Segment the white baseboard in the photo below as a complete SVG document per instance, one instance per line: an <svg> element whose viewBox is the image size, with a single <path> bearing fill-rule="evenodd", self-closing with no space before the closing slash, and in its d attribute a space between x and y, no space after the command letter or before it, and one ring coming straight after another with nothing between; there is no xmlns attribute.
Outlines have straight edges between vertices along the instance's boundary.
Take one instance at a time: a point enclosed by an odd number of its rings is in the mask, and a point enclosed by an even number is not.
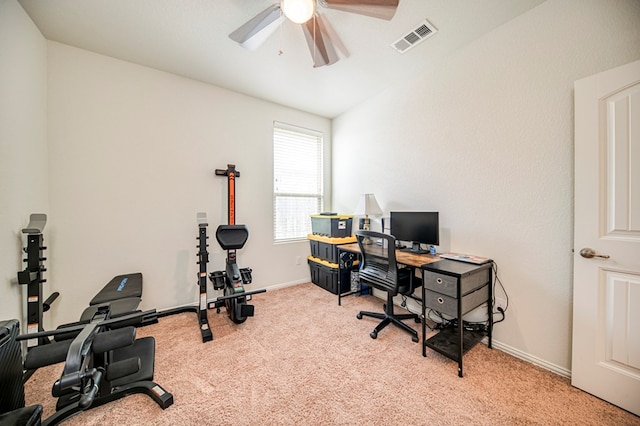
<svg viewBox="0 0 640 426"><path fill-rule="evenodd" d="M289 287L306 283L310 281L307 279L298 280L274 285L268 287L266 291ZM197 300L192 303L188 303L183 305L170 307L162 310L164 311L168 311L170 310L184 308L192 306L197 306ZM207 304L216 301L216 298L207 298ZM247 292L254 290L260 290L257 288L247 288ZM222 295L222 293L219 294Z"/></svg>
<svg viewBox="0 0 640 426"><path fill-rule="evenodd" d="M510 346L493 338L492 343L493 348L500 350L508 354L565 377L570 378L571 376L571 371L565 368L546 361L530 354ZM277 284L269 286L268 290L280 289L297 285L308 283L308 280L299 280ZM421 314L421 307L414 299L407 298L407 309L411 312ZM486 345L488 344L487 339L485 338L481 341ZM374 294L378 297L380 295Z"/></svg>
<svg viewBox="0 0 640 426"><path fill-rule="evenodd" d="M531 363L562 376L569 378L571 377L571 371L563 367L554 364L522 351L499 341L492 337L492 347L515 357ZM411 312L421 314L421 307L417 302L409 298L407 300L407 309ZM488 343L486 337L482 341L486 346ZM374 295L379 296L374 291Z"/></svg>
<svg viewBox="0 0 640 426"><path fill-rule="evenodd" d="M494 349L498 349L517 358L521 359L562 376L569 378L571 377L571 371L563 367L554 364L512 347L494 339L492 339L492 346ZM486 338L482 342L487 345L487 340Z"/></svg>
<svg viewBox="0 0 640 426"><path fill-rule="evenodd" d="M297 285L308 283L310 282L309 279L304 279L300 280L292 281L289 282L272 285L267 288L267 291L270 290L280 289Z"/></svg>

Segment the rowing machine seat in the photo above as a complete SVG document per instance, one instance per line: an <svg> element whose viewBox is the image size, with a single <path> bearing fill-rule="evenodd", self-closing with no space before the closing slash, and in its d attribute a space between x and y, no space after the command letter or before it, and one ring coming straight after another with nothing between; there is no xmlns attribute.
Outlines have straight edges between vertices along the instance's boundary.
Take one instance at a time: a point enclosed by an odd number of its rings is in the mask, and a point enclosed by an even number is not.
<svg viewBox="0 0 640 426"><path fill-rule="evenodd" d="M216 235L216 239L223 250L228 250L241 249L247 241L249 234L246 225L221 225L217 227Z"/></svg>

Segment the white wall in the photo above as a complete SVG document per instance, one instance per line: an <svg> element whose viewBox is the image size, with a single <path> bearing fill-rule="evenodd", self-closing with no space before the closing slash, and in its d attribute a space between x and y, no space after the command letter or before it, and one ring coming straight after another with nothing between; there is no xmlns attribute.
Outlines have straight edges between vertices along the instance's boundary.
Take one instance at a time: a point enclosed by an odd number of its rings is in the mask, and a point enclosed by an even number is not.
<svg viewBox="0 0 640 426"><path fill-rule="evenodd" d="M17 285L17 272L24 268L21 252L23 245L22 228L27 226L30 213L47 212L49 204L47 186L48 167L46 137L46 41L19 4L14 0L0 0L0 275L0 320L19 319L23 326L26 315L22 305L26 305L26 286ZM45 298L51 292L50 287L45 283ZM45 228L45 244L47 241L47 229Z"/></svg>
<svg viewBox="0 0 640 426"><path fill-rule="evenodd" d="M234 161L243 175L238 181L238 221L248 224L251 235L247 246L239 254L240 265L254 268L254 289L308 280L308 266L295 264L295 257L308 254L308 242L273 246L271 226L271 126L274 119L331 133L329 120L229 92L222 89L55 43L47 44L15 0L0 0L0 121L0 220L0 259L3 293L0 303L3 317L19 317L22 298L11 281L22 267L20 231L32 211L50 213L46 236L49 248L48 292L58 290L63 294L50 313L54 324L75 320L91 298L113 275L140 270L145 276L144 308L166 308L196 301L196 211L207 211L211 228L226 221L226 182L212 171ZM442 213L442 251L453 250L494 257L511 302L506 321L496 326L496 342L502 347L564 373L570 366L573 166L573 80L640 58L640 3L632 0L550 0L396 87L347 112L333 122L333 211L351 212L360 193L374 192L384 210L437 209ZM223 253L212 242L210 271L222 267Z"/></svg>
<svg viewBox="0 0 640 426"><path fill-rule="evenodd" d="M250 236L245 247L237 252L239 265L253 268L253 281L248 290L309 281L309 271L305 258L309 252L308 242L274 245L272 227L272 127L275 120L323 131L330 143L330 120L282 107L205 84L53 42L48 42L50 186L51 279L60 287L61 303L54 313L57 323L75 320L97 291L117 274L139 271L144 275L143 309L161 309L195 303L197 290L197 212L206 212L209 220L210 258L209 271L223 269L225 255L215 241L214 232L217 225L227 223L227 179L214 176L214 169L224 169L233 162L242 175L237 181L236 221L248 225ZM299 255L304 259L299 266L294 262Z"/></svg>
<svg viewBox="0 0 640 426"><path fill-rule="evenodd" d="M572 312L573 170L573 81L640 58L640 2L632 0L550 0L460 50L433 67L336 118L333 125L334 211L353 210L359 193L374 192L385 213L394 210L438 210L441 214L441 251L457 251L492 257L497 263L499 276L510 298L506 321L495 326L495 341L503 348L566 375L570 369ZM420 54L419 47L407 54Z"/></svg>

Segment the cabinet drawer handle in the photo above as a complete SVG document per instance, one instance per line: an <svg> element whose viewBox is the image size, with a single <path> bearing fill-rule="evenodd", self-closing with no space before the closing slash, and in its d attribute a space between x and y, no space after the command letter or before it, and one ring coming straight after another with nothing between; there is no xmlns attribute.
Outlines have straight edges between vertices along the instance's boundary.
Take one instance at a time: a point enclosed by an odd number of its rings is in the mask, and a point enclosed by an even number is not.
<svg viewBox="0 0 640 426"><path fill-rule="evenodd" d="M442 284L443 282L442 278L437 278L436 281L437 284Z"/></svg>
<svg viewBox="0 0 640 426"><path fill-rule="evenodd" d="M443 304L444 303L444 299L442 297L438 297L437 300L437 301L439 304Z"/></svg>

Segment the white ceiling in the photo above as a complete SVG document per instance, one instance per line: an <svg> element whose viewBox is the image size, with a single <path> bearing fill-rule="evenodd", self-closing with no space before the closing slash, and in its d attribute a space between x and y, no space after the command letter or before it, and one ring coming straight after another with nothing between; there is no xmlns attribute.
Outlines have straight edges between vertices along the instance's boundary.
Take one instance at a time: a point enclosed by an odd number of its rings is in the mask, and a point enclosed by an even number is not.
<svg viewBox="0 0 640 426"><path fill-rule="evenodd" d="M318 7L348 49L349 56L330 66L314 68L301 27L288 21L256 51L246 50L228 38L228 34L277 0L18 0L46 38L90 51L183 76L305 111L332 118L399 81L428 67L455 50L543 2L545 0L401 0L395 16L389 21ZM389 46L413 29L425 18L439 30L435 35L402 55Z"/></svg>

